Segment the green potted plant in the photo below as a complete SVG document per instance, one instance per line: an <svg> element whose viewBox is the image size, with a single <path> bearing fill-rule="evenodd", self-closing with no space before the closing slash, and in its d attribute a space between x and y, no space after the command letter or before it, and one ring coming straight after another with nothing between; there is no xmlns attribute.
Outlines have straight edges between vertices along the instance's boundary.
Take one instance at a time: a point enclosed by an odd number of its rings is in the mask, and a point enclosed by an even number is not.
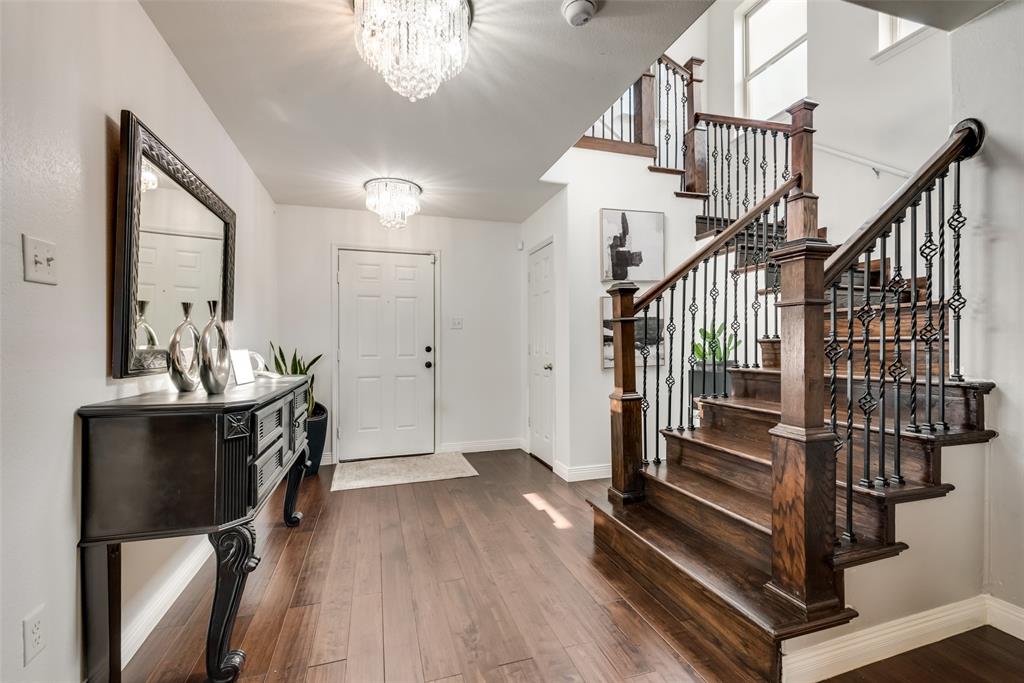
<svg viewBox="0 0 1024 683"><path fill-rule="evenodd" d="M328 409L322 404L315 401L314 391L315 375L310 373L313 367L322 357L320 353L307 363L294 349L289 362L282 347L277 347L270 341L270 346L276 372L283 375L308 375L307 435L309 450L309 457L310 465L306 472L307 477L317 474L321 463L326 440L328 417Z"/></svg>
<svg viewBox="0 0 1024 683"><path fill-rule="evenodd" d="M727 367L731 362L734 350L738 349L741 343L733 333L726 334L726 326L723 322L714 332L701 328L698 333L703 342L695 341L692 346L693 356L697 361L691 373L691 381L694 393L707 394L717 386L720 392L728 393L731 389ZM718 381L714 382L714 374L718 374ZM699 386L695 381L699 376L700 380ZM717 373L712 372L716 369Z"/></svg>

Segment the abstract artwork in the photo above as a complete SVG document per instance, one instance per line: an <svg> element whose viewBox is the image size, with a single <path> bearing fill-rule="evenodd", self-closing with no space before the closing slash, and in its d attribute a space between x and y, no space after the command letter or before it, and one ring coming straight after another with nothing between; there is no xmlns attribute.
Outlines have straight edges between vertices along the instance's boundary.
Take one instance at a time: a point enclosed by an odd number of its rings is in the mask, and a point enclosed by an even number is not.
<svg viewBox="0 0 1024 683"><path fill-rule="evenodd" d="M665 276L664 261L664 214L659 212L635 211L612 209L601 209L602 265L602 281L630 280L636 282L653 282L661 280Z"/></svg>

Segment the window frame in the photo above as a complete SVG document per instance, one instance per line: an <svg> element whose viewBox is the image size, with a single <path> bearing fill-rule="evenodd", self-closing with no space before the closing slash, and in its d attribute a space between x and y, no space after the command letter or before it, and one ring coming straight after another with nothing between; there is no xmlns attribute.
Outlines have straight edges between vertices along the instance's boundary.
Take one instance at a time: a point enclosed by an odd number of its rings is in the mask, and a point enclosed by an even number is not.
<svg viewBox="0 0 1024 683"><path fill-rule="evenodd" d="M807 42L808 32L806 25L804 33L776 53L755 69L751 70L750 66L750 35L749 22L750 18L767 5L772 0L759 0L742 14L742 63L743 115L751 118L750 82L770 68L787 55ZM785 110L780 110L766 120L774 119Z"/></svg>

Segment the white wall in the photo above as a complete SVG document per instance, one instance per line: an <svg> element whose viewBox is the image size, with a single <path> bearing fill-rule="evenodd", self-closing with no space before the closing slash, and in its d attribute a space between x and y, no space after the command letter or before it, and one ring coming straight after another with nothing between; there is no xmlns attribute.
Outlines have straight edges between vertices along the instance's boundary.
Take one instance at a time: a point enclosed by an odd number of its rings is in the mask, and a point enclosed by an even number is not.
<svg viewBox="0 0 1024 683"><path fill-rule="evenodd" d="M600 300L609 286L601 281L600 209L605 208L665 212L666 272L693 251L695 216L701 212L701 202L674 197L679 178L647 171L650 160L645 158L572 148L543 176L543 180L566 185L565 189L524 222L522 232L527 249L549 236L554 236L556 277L556 422L554 470L570 480L610 476L610 432L608 396L612 388L612 371L602 369ZM526 250L521 263L520 289L524 308L526 296ZM525 365L525 343L521 352Z"/></svg>
<svg viewBox="0 0 1024 683"><path fill-rule="evenodd" d="M404 231L386 232L371 212L280 205L277 218L277 254L280 266L278 298L280 306L280 335L274 341L288 348L296 347L307 357L324 352L316 377L316 394L334 416L332 377L336 361L334 349L337 341L332 325L332 293L336 290L334 245L440 251L440 309L437 374L440 390L436 406L439 417L437 441L441 449L486 450L520 444L522 436L521 398L519 269L518 226L513 224L423 216L415 216ZM463 330L450 330L451 317L463 317ZM343 439L328 446L332 455L345 448Z"/></svg>
<svg viewBox="0 0 1024 683"><path fill-rule="evenodd" d="M2 425L2 592L1 599L2 681L79 681L81 676L78 570L79 506L79 466L74 411L81 405L170 385L165 376L136 381L114 381L109 378L111 245L114 219L119 110L128 107L141 117L237 211L236 305L230 340L237 346L257 346L276 333L273 203L139 5L133 2L85 3L3 2L2 6L3 158L2 217ZM206 540L199 539L130 544L124 548L125 626L128 630L181 561ZM57 243L59 286L53 287L22 282L20 235L24 232ZM22 668L21 617L44 602L47 646L28 668Z"/></svg>
<svg viewBox="0 0 1024 683"><path fill-rule="evenodd" d="M1024 429L1020 417L1024 412L1024 361L1019 350L1024 331L1020 294L1024 289L1024 270L1019 266L1024 247L1022 220L1024 216L1024 92L1024 2L1012 0L997 7L952 33L952 67L953 101L951 123L970 116L982 120L988 134L980 155L963 164L964 212L968 222L964 230L963 292L968 301L963 320L965 372L970 376L993 379L998 385L986 404L988 424L1001 434L987 446L989 504L988 509L986 588L995 596L1024 607L1024 472Z"/></svg>

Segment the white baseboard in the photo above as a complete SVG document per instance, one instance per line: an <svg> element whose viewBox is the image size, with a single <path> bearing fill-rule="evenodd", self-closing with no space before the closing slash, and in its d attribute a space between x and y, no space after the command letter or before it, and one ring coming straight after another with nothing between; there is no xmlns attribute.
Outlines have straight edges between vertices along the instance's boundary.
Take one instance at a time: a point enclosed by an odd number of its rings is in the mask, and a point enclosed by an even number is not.
<svg viewBox="0 0 1024 683"><path fill-rule="evenodd" d="M459 452L468 453L500 450L523 449L523 440L520 438L473 441L440 443L437 447L437 452Z"/></svg>
<svg viewBox="0 0 1024 683"><path fill-rule="evenodd" d="M147 603L132 622L124 625L122 629L121 645L122 653L122 668L131 660L160 621L213 553L213 547L203 539L184 559L169 578Z"/></svg>
<svg viewBox="0 0 1024 683"><path fill-rule="evenodd" d="M572 482L606 478L611 477L611 464L570 467L559 461L556 461L552 468L555 474L566 481Z"/></svg>
<svg viewBox="0 0 1024 683"><path fill-rule="evenodd" d="M985 594L877 625L799 650L783 657L783 683L813 683L964 632L988 624L1019 638L1024 638L1024 608Z"/></svg>

